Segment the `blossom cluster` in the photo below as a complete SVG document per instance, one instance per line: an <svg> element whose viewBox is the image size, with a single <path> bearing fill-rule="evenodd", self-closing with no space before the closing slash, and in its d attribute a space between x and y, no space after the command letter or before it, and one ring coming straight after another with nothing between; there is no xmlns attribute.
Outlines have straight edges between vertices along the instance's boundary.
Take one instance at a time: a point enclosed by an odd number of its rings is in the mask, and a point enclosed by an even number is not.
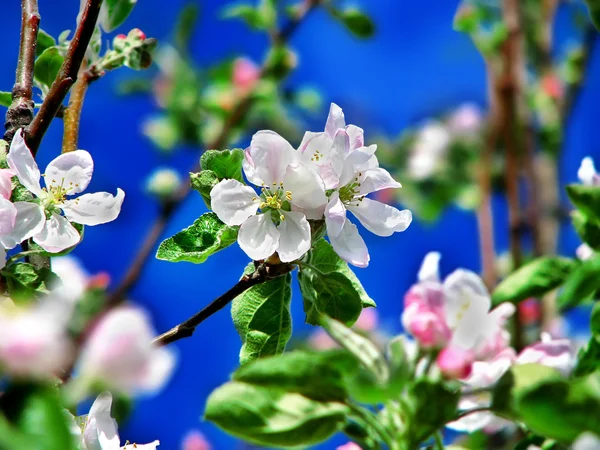
<svg viewBox="0 0 600 450"><path fill-rule="evenodd" d="M411 211L398 209L367 197L371 193L385 189L401 187L379 163L375 154L377 145L365 146L363 130L355 125L346 125L343 111L333 103L323 132L306 132L300 146L296 149L282 137L273 131L259 131L253 137L250 145L244 152L243 171L248 181L257 187L259 191L235 179L224 179L211 189L211 206L219 219L230 226L239 226L238 243L247 255L255 260L264 260L276 252L282 262L292 262L302 257L311 248L311 227L309 221L324 220L330 242L340 257L358 267L366 267L370 259L367 247L356 226L346 215L349 210L366 229L382 237L406 230L412 219Z"/></svg>

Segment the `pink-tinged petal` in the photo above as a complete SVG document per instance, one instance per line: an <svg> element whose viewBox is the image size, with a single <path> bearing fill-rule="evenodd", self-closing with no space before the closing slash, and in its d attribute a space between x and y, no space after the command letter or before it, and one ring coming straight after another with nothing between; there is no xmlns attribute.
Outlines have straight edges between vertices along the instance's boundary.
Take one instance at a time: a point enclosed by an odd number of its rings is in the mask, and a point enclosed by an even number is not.
<svg viewBox="0 0 600 450"><path fill-rule="evenodd" d="M333 142L331 138L324 133L320 133L306 132L299 148L299 150L303 156L303 160L318 164L323 157L328 154Z"/></svg>
<svg viewBox="0 0 600 450"><path fill-rule="evenodd" d="M17 214L17 210L14 204L8 200L3 197L0 197L0 235L10 234L13 231Z"/></svg>
<svg viewBox="0 0 600 450"><path fill-rule="evenodd" d="M279 244L279 240L280 234L273 222L269 213L252 216L245 221L240 227L238 235L238 243L244 252L253 260L260 260L265 259L270 256L276 251Z"/></svg>
<svg viewBox="0 0 600 450"><path fill-rule="evenodd" d="M6 234L0 234L0 242L4 248L11 249L23 241L33 236L41 231L45 224L45 216L44 209L37 204L28 202L16 202L14 206L17 212L12 231Z"/></svg>
<svg viewBox="0 0 600 450"><path fill-rule="evenodd" d="M325 132L329 137L333 138L335 135L338 129L342 129L345 128L345 121L344 114L341 108L335 103L331 103L329 112L325 128Z"/></svg>
<svg viewBox="0 0 600 450"><path fill-rule="evenodd" d="M571 342L567 339L559 339L555 340L546 334L542 334L542 341L527 347L517 356L517 364L538 363L550 367L555 368L566 376L571 372L576 361L574 356Z"/></svg>
<svg viewBox="0 0 600 450"><path fill-rule="evenodd" d="M346 209L345 207L339 198L339 194L336 190L331 196L330 200L325 209L324 217L327 229L327 234L335 238L340 234L346 221Z"/></svg>
<svg viewBox="0 0 600 450"><path fill-rule="evenodd" d="M375 168L369 169L364 172L360 181L360 195L367 195L367 194L385 189L396 188L400 188L402 187L400 183L394 180L388 171L382 168L377 167Z"/></svg>
<svg viewBox="0 0 600 450"><path fill-rule="evenodd" d="M85 446L86 450L92 450L119 449L120 443L116 421L111 417L112 395L108 392L104 392L97 397L92 406L89 412L83 433Z"/></svg>
<svg viewBox="0 0 600 450"><path fill-rule="evenodd" d="M364 146L364 133L363 129L354 125L348 125L346 128L346 132L348 133L350 140L350 150L351 152L355 150Z"/></svg>
<svg viewBox="0 0 600 450"><path fill-rule="evenodd" d="M246 172L246 176L250 182L259 186L263 184L270 186L274 183L279 184L283 179L287 166L294 162L296 156L293 148L285 139L275 132L262 130L256 133L253 137L248 151L247 152L250 158L248 162L254 169Z"/></svg>
<svg viewBox="0 0 600 450"><path fill-rule="evenodd" d="M12 193L12 177L16 175L12 170L8 169L0 169L0 196L5 199L10 200Z"/></svg>
<svg viewBox="0 0 600 450"><path fill-rule="evenodd" d="M306 218L302 213L296 212L291 212L281 211L284 218L277 228L280 234L277 252L281 261L286 262L294 261L300 258L310 249L311 243L311 233L310 226Z"/></svg>
<svg viewBox="0 0 600 450"><path fill-rule="evenodd" d="M26 144L23 138L22 130L18 130L13 139L7 157L7 162L10 168L18 178L21 183L32 193L39 197L42 192L40 184L40 172L37 164Z"/></svg>
<svg viewBox="0 0 600 450"><path fill-rule="evenodd" d="M299 208L308 209L316 209L327 203L327 198L325 194L325 187L323 182L319 175L312 169L302 164L296 163L288 166L283 179L283 186L286 191L290 191L292 196L291 203Z"/></svg>
<svg viewBox="0 0 600 450"><path fill-rule="evenodd" d="M423 348L442 348L449 343L452 334L450 329L446 323L443 316L434 309L428 308L417 303L412 303L404 310L401 318L403 327L418 341Z"/></svg>
<svg viewBox="0 0 600 450"><path fill-rule="evenodd" d="M439 354L436 360L437 365L444 376L451 379L460 379L468 377L472 370L472 366L474 361L474 356L473 352L460 347L449 346L443 349Z"/></svg>
<svg viewBox="0 0 600 450"><path fill-rule="evenodd" d="M423 260L422 264L418 273L418 280L421 282L440 282L439 271L439 262L441 258L441 254L438 252L429 252Z"/></svg>
<svg viewBox="0 0 600 450"><path fill-rule="evenodd" d="M156 449L160 444L160 440L156 440L152 442L147 444L129 444L122 447L121 446L121 450L156 450Z"/></svg>
<svg viewBox="0 0 600 450"><path fill-rule="evenodd" d="M356 204L347 205L347 209L351 211L368 230L379 236L390 236L395 232L401 232L407 229L412 220L412 213L408 210L399 210L393 207L377 201L368 198L364 198Z"/></svg>
<svg viewBox="0 0 600 450"><path fill-rule="evenodd" d="M53 213L50 219L46 220L44 228L40 232L33 236L33 240L45 250L51 253L58 253L77 244L81 238L78 232L65 217Z"/></svg>
<svg viewBox="0 0 600 450"><path fill-rule="evenodd" d="M360 235L359 235L357 227L348 220L347 219L341 232L335 237L329 236L330 242L335 252L344 260L357 267L363 268L368 266L370 258L366 244Z"/></svg>
<svg viewBox="0 0 600 450"><path fill-rule="evenodd" d="M299 147L298 148L299 153L310 153L311 146L315 144L314 140L323 136L331 142L331 138L330 138L323 132L313 132L307 131L304 135ZM312 157L312 152L311 155Z"/></svg>
<svg viewBox="0 0 600 450"><path fill-rule="evenodd" d="M113 221L118 217L125 195L124 191L118 188L116 197L106 192L101 192L90 194L85 194L72 200L67 200L60 206L67 218L73 222L85 225L98 225Z"/></svg>
<svg viewBox="0 0 600 450"><path fill-rule="evenodd" d="M345 158L342 171L339 178L339 185L344 186L353 181L357 181L362 177L362 173L372 168L378 167L378 161L374 154L377 148L376 144L369 147L363 147L352 152Z"/></svg>
<svg viewBox="0 0 600 450"><path fill-rule="evenodd" d="M257 211L261 201L254 190L238 181L233 179L223 180L213 187L210 194L212 209L223 222L231 226L240 225L251 216L255 215Z"/></svg>
<svg viewBox="0 0 600 450"><path fill-rule="evenodd" d="M46 186L61 187L67 191L67 195L71 195L82 192L86 189L91 180L94 168L94 164L91 155L86 150L78 150L62 154L49 163L46 169L45 176Z"/></svg>
<svg viewBox="0 0 600 450"><path fill-rule="evenodd" d="M361 450L361 447L356 444L352 442L349 442L341 446L338 446L336 450Z"/></svg>

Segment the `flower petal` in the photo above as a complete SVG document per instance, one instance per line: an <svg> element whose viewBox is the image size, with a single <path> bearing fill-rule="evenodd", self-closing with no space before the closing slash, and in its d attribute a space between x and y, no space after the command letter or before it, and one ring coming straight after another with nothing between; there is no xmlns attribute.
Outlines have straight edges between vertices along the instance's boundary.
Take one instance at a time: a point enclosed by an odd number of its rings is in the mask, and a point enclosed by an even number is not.
<svg viewBox="0 0 600 450"><path fill-rule="evenodd" d="M248 256L254 260L259 260L264 259L270 256L277 250L280 234L273 222L269 213L252 216L245 221L240 227L238 235L238 243L242 249Z"/></svg>
<svg viewBox="0 0 600 450"><path fill-rule="evenodd" d="M120 445L120 439L118 433L116 421L111 416L112 395L108 392L104 392L97 397L92 406L89 412L86 424L84 428L83 435L86 450L118 450Z"/></svg>
<svg viewBox="0 0 600 450"><path fill-rule="evenodd" d="M86 189L90 182L93 174L94 164L91 155L86 150L78 150L62 154L49 163L46 169L45 176L45 181L47 186L59 186L68 191L66 195L71 195L82 192Z"/></svg>
<svg viewBox="0 0 600 450"><path fill-rule="evenodd" d="M0 196L8 200L10 200L12 192L12 177L15 175L13 171L9 169L0 169Z"/></svg>
<svg viewBox="0 0 600 450"><path fill-rule="evenodd" d="M240 225L248 218L256 213L260 204L260 199L254 190L238 181L233 179L227 179L221 181L213 187L210 193L212 209L223 222L230 226Z"/></svg>
<svg viewBox="0 0 600 450"><path fill-rule="evenodd" d="M85 194L75 199L66 201L60 206L67 218L73 222L85 225L96 225L106 223L115 220L119 215L125 194L121 189L117 189L117 195L115 196L106 192L101 192L90 194Z"/></svg>
<svg viewBox="0 0 600 450"><path fill-rule="evenodd" d="M0 197L0 235L9 234L13 231L17 214L17 210L14 204L8 200L1 196Z"/></svg>
<svg viewBox="0 0 600 450"><path fill-rule="evenodd" d="M23 185L31 192L39 197L41 193L40 179L41 175L37 164L26 144L23 137L21 128L15 135L11 144L9 152L7 156L7 162L10 168L15 174Z"/></svg>
<svg viewBox="0 0 600 450"><path fill-rule="evenodd" d="M440 282L439 271L439 262L441 258L441 254L438 252L428 252L423 261L420 269L418 273L418 278L419 282Z"/></svg>
<svg viewBox="0 0 600 450"><path fill-rule="evenodd" d="M578 178L582 184L591 186L597 184L598 184L599 175L597 174L593 160L591 157L585 157L582 161L577 174Z"/></svg>
<svg viewBox="0 0 600 450"><path fill-rule="evenodd" d="M148 363L148 369L144 377L141 381L140 387L143 388L144 392L155 392L162 388L173 372L176 362L176 355L173 351L160 347L153 350L151 358Z"/></svg>
<svg viewBox="0 0 600 450"><path fill-rule="evenodd" d="M156 440L152 442L147 444L128 444L122 447L121 446L121 450L156 450L157 446L161 445L159 440Z"/></svg>
<svg viewBox="0 0 600 450"><path fill-rule="evenodd" d="M331 237L337 237L342 230L346 221L346 209L345 207L339 198L339 192L334 191L326 208L324 213L327 230L327 234Z"/></svg>
<svg viewBox="0 0 600 450"><path fill-rule="evenodd" d="M364 172L360 181L360 194L364 195L385 189L396 188L400 188L402 187L400 183L394 180L388 171L382 168L377 167L375 168L369 169Z"/></svg>
<svg viewBox="0 0 600 450"><path fill-rule="evenodd" d="M313 170L303 164L295 163L288 166L283 181L285 190L291 192L292 198L291 203L300 208L309 209L315 209L327 203L327 198L325 194L325 187L323 182L319 175Z"/></svg>
<svg viewBox="0 0 600 450"><path fill-rule="evenodd" d="M369 169L378 167L378 162L374 154L377 148L376 144L369 147L363 147L352 152L345 158L342 171L340 176L339 185L344 186L351 182L354 178L362 176L361 172L365 172Z"/></svg>
<svg viewBox="0 0 600 450"><path fill-rule="evenodd" d="M77 244L81 238L78 232L65 217L53 213L50 219L46 220L45 225L42 230L33 237L33 240L45 250L51 253L58 253Z"/></svg>
<svg viewBox="0 0 600 450"><path fill-rule="evenodd" d="M389 236L396 232L400 232L406 230L412 221L412 213L408 210L399 210L386 204L368 198L364 198L356 204L346 206L359 220L363 226L373 233L380 236Z"/></svg>
<svg viewBox="0 0 600 450"><path fill-rule="evenodd" d="M292 204L290 210L299 212L305 215L308 220L320 220L323 218L326 205L322 205L319 207L314 209L310 209L300 208Z"/></svg>
<svg viewBox="0 0 600 450"><path fill-rule="evenodd" d="M346 127L346 131L349 136L350 140L350 151L353 151L359 148L364 146L364 133L363 129L354 125L349 125Z"/></svg>
<svg viewBox="0 0 600 450"><path fill-rule="evenodd" d="M299 153L304 153L311 142L311 141L321 135L322 135L326 134L322 132L316 132L306 131L300 144L298 148Z"/></svg>
<svg viewBox="0 0 600 450"><path fill-rule="evenodd" d="M277 250L279 257L282 262L290 262L298 259L306 253L311 248L311 233L310 226L304 214L297 212L292 212L282 211L283 218L277 228L280 234L279 245Z"/></svg>
<svg viewBox="0 0 600 450"><path fill-rule="evenodd" d="M368 266L370 258L365 242L359 234L356 226L348 220L346 220L340 233L335 237L329 236L330 242L335 252L343 259L354 266L363 268Z"/></svg>
<svg viewBox="0 0 600 450"><path fill-rule="evenodd" d="M28 202L17 202L13 205L16 209L16 217L14 223L14 227L8 234L0 234L0 242L5 248L10 249L15 247L16 245L40 232L45 223L45 216L44 209L37 204Z"/></svg>
<svg viewBox="0 0 600 450"><path fill-rule="evenodd" d="M285 139L275 132L262 130L256 133L253 137L247 154L248 162L244 167L247 178L251 182L256 185L271 185L283 181L283 177L287 166L293 162L295 157L295 151L292 147ZM249 163L253 170L246 171Z"/></svg>
<svg viewBox="0 0 600 450"><path fill-rule="evenodd" d="M332 145L332 138L324 133L320 133L306 132L299 149L305 159L318 163L322 155L327 155Z"/></svg>
<svg viewBox="0 0 600 450"><path fill-rule="evenodd" d="M341 108L335 103L331 103L329 112L325 128L325 133L332 138L334 137L338 129L345 128L345 121L344 114Z"/></svg>

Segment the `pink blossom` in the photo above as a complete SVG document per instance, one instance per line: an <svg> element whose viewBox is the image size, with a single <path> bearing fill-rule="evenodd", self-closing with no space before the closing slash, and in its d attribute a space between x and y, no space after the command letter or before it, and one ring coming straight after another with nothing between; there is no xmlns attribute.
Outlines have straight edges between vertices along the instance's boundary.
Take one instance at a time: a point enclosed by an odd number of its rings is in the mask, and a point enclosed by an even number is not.
<svg viewBox="0 0 600 450"><path fill-rule="evenodd" d="M575 361L571 342L567 339L553 339L548 333L542 333L542 341L527 347L518 355L517 360L518 364L536 363L557 369L565 375L569 374L573 368Z"/></svg>
<svg viewBox="0 0 600 450"><path fill-rule="evenodd" d="M363 331L369 332L373 331L377 328L379 320L377 310L373 308L366 308L362 310L361 314L355 324L355 327Z"/></svg>
<svg viewBox="0 0 600 450"><path fill-rule="evenodd" d="M236 89L242 94L246 94L254 88L259 80L261 74L260 69L254 62L247 58L241 58L235 59L233 66L232 82Z"/></svg>
<svg viewBox="0 0 600 450"><path fill-rule="evenodd" d="M182 444L182 450L210 450L213 448L201 432L197 430L193 430L188 433L185 437Z"/></svg>
<svg viewBox="0 0 600 450"><path fill-rule="evenodd" d="M423 348L442 348L451 340L451 332L443 317L432 310L417 304L413 304L404 310L402 317L402 322L404 327L419 343Z"/></svg>
<svg viewBox="0 0 600 450"><path fill-rule="evenodd" d="M352 442L349 442L341 446L338 446L336 450L361 450L361 447L356 444Z"/></svg>
<svg viewBox="0 0 600 450"><path fill-rule="evenodd" d="M468 377L471 373L475 355L472 351L457 347L447 347L441 351L436 360L437 365L444 376L451 379L462 379Z"/></svg>

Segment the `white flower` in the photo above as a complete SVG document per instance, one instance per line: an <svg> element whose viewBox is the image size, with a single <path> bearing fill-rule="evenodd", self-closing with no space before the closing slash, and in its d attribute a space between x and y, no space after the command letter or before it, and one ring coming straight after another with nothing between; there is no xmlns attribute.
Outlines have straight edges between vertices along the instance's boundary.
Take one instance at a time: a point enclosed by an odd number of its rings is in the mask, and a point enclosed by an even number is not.
<svg viewBox="0 0 600 450"><path fill-rule="evenodd" d="M118 188L116 196L105 192L85 194L73 199L66 197L81 193L89 185L93 171L93 160L88 152L80 150L63 154L54 159L47 167L44 175L46 188L40 186L40 171L19 130L14 137L7 158L8 165L25 187L37 197L39 203L29 202L15 202L17 212L14 229L9 234L0 234L0 242L7 248L12 248L24 240L32 237L35 242L48 252L56 253L73 246L79 242L80 235L70 222L86 225L96 225L112 221L119 215L125 192Z"/></svg>
<svg viewBox="0 0 600 450"><path fill-rule="evenodd" d="M310 225L303 211L322 210L327 202L323 181L315 171L305 165L298 162L297 153L286 140L273 131L260 131L253 136L250 147L246 150L242 168L249 182L261 187L261 195L257 194L253 188L233 179L222 180L211 191L211 203L213 210L224 223L231 226L239 225L238 242L243 251L254 260L264 259L277 252L282 262L290 262L299 258L309 250L311 243ZM260 207L261 213L256 214Z"/></svg>
<svg viewBox="0 0 600 450"><path fill-rule="evenodd" d="M594 255L594 251L588 244L584 243L583 242L576 250L576 254L577 258L583 261L591 259Z"/></svg>
<svg viewBox="0 0 600 450"><path fill-rule="evenodd" d="M554 339L547 333L542 333L541 337L541 341L527 347L517 356L517 364L538 363L556 369L566 376L571 372L576 362L572 344L569 339Z"/></svg>
<svg viewBox="0 0 600 450"><path fill-rule="evenodd" d="M447 151L451 138L448 129L442 124L436 121L430 121L419 130L408 161L408 172L411 177L416 180L423 180L431 177L435 172L440 162Z"/></svg>
<svg viewBox="0 0 600 450"><path fill-rule="evenodd" d="M175 364L175 356L170 350L152 345L152 340L155 334L149 322L149 318L143 311L129 307L120 307L112 310L100 320L85 343L78 363L79 375L87 384L101 383L107 386L127 393L138 392L153 392L161 388L170 376Z"/></svg>
<svg viewBox="0 0 600 450"><path fill-rule="evenodd" d="M572 450L600 450L600 439L594 434L590 432L586 432L581 434L573 444Z"/></svg>
<svg viewBox="0 0 600 450"><path fill-rule="evenodd" d="M600 176L596 171L594 163L591 157L585 157L582 161L579 169L577 175L582 184L590 186L599 185L600 183Z"/></svg>
<svg viewBox="0 0 600 450"><path fill-rule="evenodd" d="M112 396L109 392L104 392L97 397L92 406L87 417L83 431L82 450L127 450L131 449L148 450L155 450L159 443L158 439L148 444L129 444L121 447L117 423L111 416Z"/></svg>

